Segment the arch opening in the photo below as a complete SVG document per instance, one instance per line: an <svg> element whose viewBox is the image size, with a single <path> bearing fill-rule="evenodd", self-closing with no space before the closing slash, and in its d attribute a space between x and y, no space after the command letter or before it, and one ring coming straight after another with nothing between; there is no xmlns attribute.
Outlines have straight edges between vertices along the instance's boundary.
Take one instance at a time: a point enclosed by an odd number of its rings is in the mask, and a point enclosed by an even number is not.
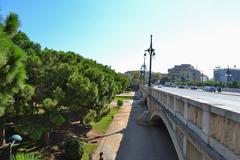
<svg viewBox="0 0 240 160"><path fill-rule="evenodd" d="M169 150L171 151L169 152L171 156L172 157L167 157L165 158L176 160L178 160L178 155L176 151L176 149L173 142L172 137L171 137L167 127L165 123L161 117L157 115L153 115L152 119L151 117L151 122L152 126L158 130L159 132L159 136L162 136L164 141L163 144L164 142L164 147L168 147L168 151Z"/></svg>

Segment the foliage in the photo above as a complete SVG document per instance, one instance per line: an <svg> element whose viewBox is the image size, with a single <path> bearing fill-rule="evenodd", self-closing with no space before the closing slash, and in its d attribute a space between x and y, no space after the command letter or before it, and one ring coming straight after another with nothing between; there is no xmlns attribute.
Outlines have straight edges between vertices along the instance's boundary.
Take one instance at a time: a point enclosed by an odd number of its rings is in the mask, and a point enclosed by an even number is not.
<svg viewBox="0 0 240 160"><path fill-rule="evenodd" d="M168 77L164 76L166 77L162 77L160 80L160 82L162 85L166 83L164 82L171 82L171 81Z"/></svg>
<svg viewBox="0 0 240 160"><path fill-rule="evenodd" d="M117 106L119 107L123 105L123 101L121 100L117 100Z"/></svg>
<svg viewBox="0 0 240 160"><path fill-rule="evenodd" d="M12 35L16 33L18 28L19 28L20 24L19 19L17 14L11 12L7 17L6 21L5 22L5 26L4 31L10 35Z"/></svg>
<svg viewBox="0 0 240 160"><path fill-rule="evenodd" d="M17 93L18 93L19 89L23 87L24 81L26 78L25 70L24 68L23 61L25 57L25 53L17 46L13 43L12 42L10 38L7 34L3 32L3 28L1 26L0 28L0 145L1 147L4 143L5 135L3 131L4 131L5 123L5 116L7 115L6 111L11 111L11 109L9 109L10 105L14 102L13 99L13 95ZM6 22L5 30L9 32L11 34L10 32L15 32L13 28L17 27L14 23L16 22L11 22L12 16L14 15L10 14Z"/></svg>
<svg viewBox="0 0 240 160"><path fill-rule="evenodd" d="M81 160L89 160L89 154L91 154L96 150L97 146L97 144L95 143L84 143L84 147L82 148L84 148L84 152L83 156Z"/></svg>
<svg viewBox="0 0 240 160"><path fill-rule="evenodd" d="M33 121L24 120L23 122L15 127L15 130L22 135L28 135L32 140L36 141L40 140L40 139L42 135L46 129L45 127L40 124L32 122Z"/></svg>
<svg viewBox="0 0 240 160"><path fill-rule="evenodd" d="M116 100L132 100L133 98L133 96L117 96L113 99Z"/></svg>
<svg viewBox="0 0 240 160"><path fill-rule="evenodd" d="M80 55L73 52L68 52L58 51L46 48L42 50L40 44L34 42L22 31L17 31L20 24L16 13L10 13L4 24L0 24L0 112L0 116L6 112L17 117L16 130L22 134L30 136L33 140L37 140L45 134L49 134L61 125L65 120L63 116L64 111L71 111L79 114L81 123L88 123L91 121L98 121L109 112L108 105L116 95L129 87L129 79L124 75L116 72L108 66L100 64L93 60L85 58Z"/></svg>
<svg viewBox="0 0 240 160"><path fill-rule="evenodd" d="M83 147L83 143L81 143L78 139L74 138L70 138L66 140L64 145L65 157L69 160L77 160L81 159L84 153Z"/></svg>
<svg viewBox="0 0 240 160"><path fill-rule="evenodd" d="M90 123L92 127L93 128L97 130L99 132L104 134L108 128L110 124L112 121L114 115L118 113L119 109L119 107L111 107L110 110L110 112L104 117L99 121L97 122L92 122Z"/></svg>
<svg viewBox="0 0 240 160"><path fill-rule="evenodd" d="M32 153L17 153L14 159L15 160L40 160L42 159L38 156Z"/></svg>
<svg viewBox="0 0 240 160"><path fill-rule="evenodd" d="M23 85L24 80L26 77L25 70L22 62L25 56L24 52L11 42L11 41L4 33L0 31L0 92L0 107L5 107L10 104L9 103L12 98L13 94L18 92L18 91Z"/></svg>
<svg viewBox="0 0 240 160"><path fill-rule="evenodd" d="M89 124L90 122L94 121L94 119L96 116L96 111L92 110L90 110L87 115L87 116L84 117L84 122L85 124Z"/></svg>

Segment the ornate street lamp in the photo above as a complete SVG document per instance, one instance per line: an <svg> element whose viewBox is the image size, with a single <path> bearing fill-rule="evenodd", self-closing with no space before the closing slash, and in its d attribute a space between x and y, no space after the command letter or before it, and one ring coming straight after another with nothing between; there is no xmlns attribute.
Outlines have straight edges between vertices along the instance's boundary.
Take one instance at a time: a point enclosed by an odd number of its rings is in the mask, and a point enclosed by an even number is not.
<svg viewBox="0 0 240 160"><path fill-rule="evenodd" d="M141 65L141 70L143 70L143 86L145 83L145 72L146 68L145 61L146 56L146 52L145 50L144 57L144 62L142 66Z"/></svg>
<svg viewBox="0 0 240 160"><path fill-rule="evenodd" d="M12 148L15 142L21 142L22 141L22 137L19 135L13 135L8 139L11 141L9 153L10 152L9 154L10 158L10 160L12 160Z"/></svg>
<svg viewBox="0 0 240 160"><path fill-rule="evenodd" d="M149 72L149 79L148 86L151 86L151 75L152 77L151 73L152 61L152 57L155 56L155 49L152 48L152 35L149 37L151 38L150 41L150 48L144 51L150 52L149 53L150 57Z"/></svg>

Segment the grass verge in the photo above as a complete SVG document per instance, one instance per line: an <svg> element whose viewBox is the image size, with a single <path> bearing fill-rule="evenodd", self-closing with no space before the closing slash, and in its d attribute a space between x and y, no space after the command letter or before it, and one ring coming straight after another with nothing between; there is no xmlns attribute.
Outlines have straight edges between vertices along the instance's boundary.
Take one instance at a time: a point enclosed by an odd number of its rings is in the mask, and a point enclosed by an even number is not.
<svg viewBox="0 0 240 160"><path fill-rule="evenodd" d="M113 99L116 100L132 100L134 96L117 96Z"/></svg>
<svg viewBox="0 0 240 160"><path fill-rule="evenodd" d="M109 114L104 117L98 122L91 122L90 124L94 130L95 128L99 133L104 134L107 130L109 126L112 121L113 117L117 112L118 114L118 112L120 108L118 107L111 107L110 110ZM95 142L94 144L90 143L85 143L84 146L84 154L81 160L88 160L88 156L89 154L94 152L96 150L97 146L97 145Z"/></svg>
<svg viewBox="0 0 240 160"><path fill-rule="evenodd" d="M92 153L96 150L97 146L97 145L95 142L94 144L90 143L85 143L84 146L84 152L83 156L81 160L89 160L88 154L89 155L91 153Z"/></svg>
<svg viewBox="0 0 240 160"><path fill-rule="evenodd" d="M99 122L92 122L91 124L92 128L97 130L100 133L104 134L108 128L111 122L112 122L113 116L114 115L118 112L120 108L118 107L111 107L110 110L109 114L101 119Z"/></svg>

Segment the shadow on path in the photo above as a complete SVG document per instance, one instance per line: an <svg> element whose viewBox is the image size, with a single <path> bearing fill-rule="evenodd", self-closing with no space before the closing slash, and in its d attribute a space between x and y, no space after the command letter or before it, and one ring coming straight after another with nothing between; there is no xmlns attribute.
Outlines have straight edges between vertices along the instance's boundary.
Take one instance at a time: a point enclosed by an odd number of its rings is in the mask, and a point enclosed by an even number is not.
<svg viewBox="0 0 240 160"><path fill-rule="evenodd" d="M146 107L142 105L139 105L135 103L137 101L133 101L132 108L130 114L128 123L126 129L122 130L116 133L120 133L124 136L123 137L116 155L116 160L178 160L177 154L175 150L169 134L167 130L165 125L163 125L161 121L159 121L159 125L150 126L146 126L138 125L136 122L137 117L143 113L146 109ZM107 136L109 135L104 135Z"/></svg>

